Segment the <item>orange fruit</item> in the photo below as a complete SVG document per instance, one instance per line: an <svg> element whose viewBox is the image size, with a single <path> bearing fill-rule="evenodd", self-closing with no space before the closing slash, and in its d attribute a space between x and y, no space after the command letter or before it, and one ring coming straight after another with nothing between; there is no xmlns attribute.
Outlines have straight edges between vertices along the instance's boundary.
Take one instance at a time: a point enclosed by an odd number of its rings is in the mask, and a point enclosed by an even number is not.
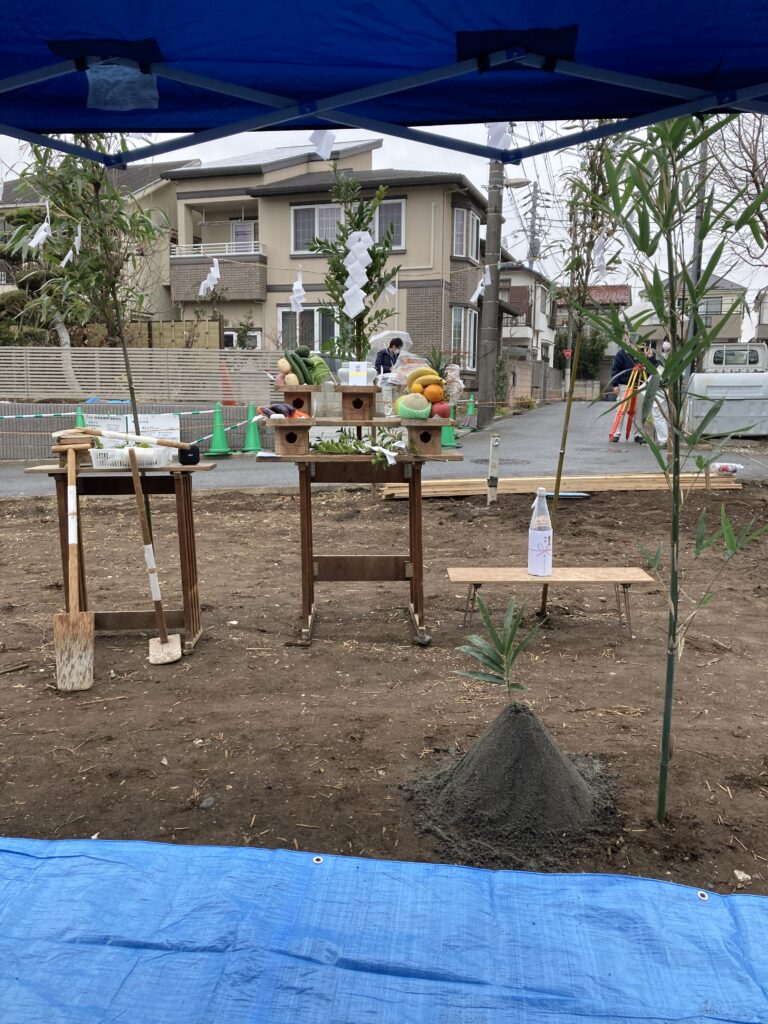
<svg viewBox="0 0 768 1024"><path fill-rule="evenodd" d="M429 384L423 391L424 397L431 403L438 403L444 401L444 391L441 385L435 384Z"/></svg>

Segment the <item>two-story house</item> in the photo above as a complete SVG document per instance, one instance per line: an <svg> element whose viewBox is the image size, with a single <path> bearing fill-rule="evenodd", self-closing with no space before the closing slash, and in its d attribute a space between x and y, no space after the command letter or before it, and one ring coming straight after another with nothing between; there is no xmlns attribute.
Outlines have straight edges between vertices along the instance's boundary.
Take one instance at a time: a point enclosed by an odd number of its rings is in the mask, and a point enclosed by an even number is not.
<svg viewBox="0 0 768 1024"><path fill-rule="evenodd" d="M499 290L500 300L503 305L501 337L502 350L512 355L553 365L555 342L555 306L552 283L538 271L530 269L523 264L503 262L500 273Z"/></svg>
<svg viewBox="0 0 768 1024"><path fill-rule="evenodd" d="M112 171L127 199L150 211L162 229L144 268L147 297L143 313L159 321L222 317L226 345L244 341L248 347L274 350L303 343L318 346L335 335L332 315L324 309L326 260L309 251L312 238L334 236L342 212L331 200L332 163L360 180L364 197L371 197L381 184L389 190L378 210L373 232L379 236L391 226L395 236L391 265L400 267L388 328L409 332L417 351L426 352L435 345L454 355L470 381L477 367L480 300L475 297L483 272L480 234L486 211L486 197L461 173L372 169L373 155L382 145L380 138L339 144L326 161L309 145L278 149L204 164L199 159L152 164L133 164L126 170ZM300 272L306 296L303 312L296 314L290 308L291 291ZM200 287L216 258L221 276L213 293L201 298ZM11 208L42 201L36 197L14 195L6 184L6 205Z"/></svg>
<svg viewBox="0 0 768 1024"><path fill-rule="evenodd" d="M747 288L724 277L713 276L706 293L699 306L699 313L706 327L710 328L720 325L720 330L717 336L717 343L732 343L741 341L743 322L743 314ZM642 327L642 334L648 337L652 343L660 344L665 333L655 314L651 314ZM682 296L678 300L678 307L682 306L684 300ZM643 291L640 298L647 301L647 295ZM664 286L668 285L665 279Z"/></svg>
<svg viewBox="0 0 768 1024"><path fill-rule="evenodd" d="M324 258L309 251L313 237L333 238L342 212L330 196L333 161L361 182L364 197L371 197L380 184L389 190L377 213L373 234L381 236L391 225L395 240L390 265L400 267L388 328L409 332L419 352L437 346L455 353L469 374L477 368L478 304L471 301L482 273L479 229L485 217L486 198L461 174L372 168L372 153L382 145L379 139L339 145L328 161L321 159L310 145L173 170L165 176L175 189L177 234L170 246L170 298L184 318L200 305L198 287L217 257L221 275L214 300L232 338L238 324L247 324L252 346L270 350L304 343L315 347L335 336L332 314L321 308L325 301L324 278L328 266ZM290 308L291 291L299 272L306 295L303 312L297 315Z"/></svg>
<svg viewBox="0 0 768 1024"><path fill-rule="evenodd" d="M588 289L587 309L608 317L614 309L620 316L629 310L632 299L631 286L627 284L613 284L609 285L593 285ZM610 368L617 349L616 343L607 339L599 374L601 385L607 386L610 379ZM558 333L567 332L569 314L567 300L561 295L557 301L556 329ZM590 322L586 321L583 326L585 338L591 336L596 329Z"/></svg>

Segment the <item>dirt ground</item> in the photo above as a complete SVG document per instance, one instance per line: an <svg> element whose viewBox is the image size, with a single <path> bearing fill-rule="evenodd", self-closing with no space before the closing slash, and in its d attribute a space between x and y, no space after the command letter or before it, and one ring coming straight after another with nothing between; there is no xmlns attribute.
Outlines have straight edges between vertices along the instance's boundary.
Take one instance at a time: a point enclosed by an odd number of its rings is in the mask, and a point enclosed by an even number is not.
<svg viewBox="0 0 768 1024"><path fill-rule="evenodd" d="M454 648L463 641L464 590L447 583L447 565L525 562L530 498L506 496L491 514L477 500L425 501L426 594L433 644L426 650L413 646L404 612L406 585L320 584L317 638L309 650L285 644L296 636L300 600L298 499L238 491L200 493L195 503L205 633L194 654L171 666L149 666L146 636L99 635L93 690L61 695L55 688L52 615L63 606L53 499L0 500L0 833L44 838L98 837L200 844L245 844L408 860L441 860L434 836L416 829L417 808L401 787L461 756L508 701L504 691L457 677L454 670L472 667ZM768 893L768 767L765 638L768 585L764 542L727 567L686 645L676 692L667 825L654 824L664 673L665 596L661 585L633 587L633 642L618 642L614 595L608 587L554 590L551 621L518 664L526 699L565 751L598 757L613 777L618 811L614 833L552 865L562 870L641 874L721 891ZM575 565L641 564L639 545L655 550L668 528L665 493L603 494L565 505L555 539L555 560ZM135 507L128 499L85 499L84 520L91 607L149 607ZM317 553L402 551L407 540L406 504L357 491L319 493L314 504ZM768 519L768 490L752 484L739 493L693 494L683 520L688 548L702 507L714 522L723 498L736 525ZM179 603L172 502L153 498L158 561L169 605ZM684 585L691 598L699 595L717 563L711 552L695 563L684 556ZM511 594L503 588L485 588L485 597L498 618ZM520 593L533 610L540 591L527 586Z"/></svg>

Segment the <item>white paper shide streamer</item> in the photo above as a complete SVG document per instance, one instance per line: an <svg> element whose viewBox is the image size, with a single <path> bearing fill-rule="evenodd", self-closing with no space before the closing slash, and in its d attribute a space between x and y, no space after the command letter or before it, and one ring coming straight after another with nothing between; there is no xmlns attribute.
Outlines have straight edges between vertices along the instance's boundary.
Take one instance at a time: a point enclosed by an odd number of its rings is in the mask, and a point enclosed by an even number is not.
<svg viewBox="0 0 768 1024"><path fill-rule="evenodd" d="M201 284L199 290L199 297L204 298L215 289L216 285L220 279L219 259L213 258L211 268L206 277Z"/></svg>
<svg viewBox="0 0 768 1024"><path fill-rule="evenodd" d="M373 261L368 250L373 243L373 239L368 231L357 231L350 234L346 242L348 253L343 262L348 272L345 284L343 313L353 319L365 310L365 300L367 296L363 288L367 283L367 274L366 269Z"/></svg>
<svg viewBox="0 0 768 1024"><path fill-rule="evenodd" d="M595 241L593 251L593 255L595 270L599 276L604 278L606 275L606 240L604 235L600 235Z"/></svg>
<svg viewBox="0 0 768 1024"><path fill-rule="evenodd" d="M42 247L48 239L52 237L52 231L50 223L50 208L49 203L46 199L46 213L45 220L37 228L29 243L29 250L36 250Z"/></svg>
<svg viewBox="0 0 768 1024"><path fill-rule="evenodd" d="M487 124L487 142L488 146L498 149L504 149L508 148L512 140L509 128L509 122L494 122Z"/></svg>
<svg viewBox="0 0 768 1024"><path fill-rule="evenodd" d="M336 139L335 135L332 131L317 129L310 135L309 140L314 147L318 155L324 160L328 160L331 156Z"/></svg>
<svg viewBox="0 0 768 1024"><path fill-rule="evenodd" d="M65 256L60 263L60 267L64 268L71 261L80 253L82 241L82 228L81 224L78 224L73 240L73 243Z"/></svg>
<svg viewBox="0 0 768 1024"><path fill-rule="evenodd" d="M291 309L294 313L300 314L303 309L303 302L306 296L302 281L302 270L297 271L297 278L293 285L290 301Z"/></svg>

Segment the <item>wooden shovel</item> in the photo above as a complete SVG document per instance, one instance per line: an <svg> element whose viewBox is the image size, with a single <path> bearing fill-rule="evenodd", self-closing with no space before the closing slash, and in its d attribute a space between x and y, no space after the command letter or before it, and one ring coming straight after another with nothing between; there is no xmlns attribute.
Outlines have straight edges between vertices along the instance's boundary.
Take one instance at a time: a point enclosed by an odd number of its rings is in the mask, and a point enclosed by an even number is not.
<svg viewBox="0 0 768 1024"><path fill-rule="evenodd" d="M93 612L81 611L79 606L80 594L76 466L76 451L71 447L67 453L68 571L68 612L54 614L54 645L56 661L57 689L64 691L89 690L93 684L94 638L95 617Z"/></svg>
<svg viewBox="0 0 768 1024"><path fill-rule="evenodd" d="M144 547L145 560L150 582L150 587L154 604L159 637L149 639L149 660L151 664L166 664L180 660L182 656L180 634L168 635L167 632L151 534L145 508L143 491L135 448L128 448L128 453Z"/></svg>

